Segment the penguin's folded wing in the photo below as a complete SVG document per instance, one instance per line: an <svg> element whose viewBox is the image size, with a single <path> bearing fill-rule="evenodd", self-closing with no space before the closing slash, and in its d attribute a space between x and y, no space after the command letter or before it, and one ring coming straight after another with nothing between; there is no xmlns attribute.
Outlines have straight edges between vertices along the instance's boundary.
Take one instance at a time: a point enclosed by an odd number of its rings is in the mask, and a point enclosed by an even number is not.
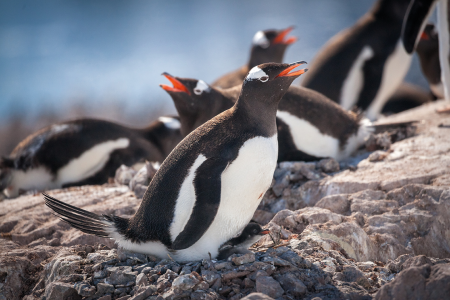
<svg viewBox="0 0 450 300"><path fill-rule="evenodd" d="M209 158L197 169L194 181L194 185L196 197L196 201L191 215L185 227L176 238L172 245L172 250L180 250L188 248L196 243L203 235L212 223L217 213L219 207L221 194L221 175L229 161L221 157L220 156L219 158Z"/></svg>

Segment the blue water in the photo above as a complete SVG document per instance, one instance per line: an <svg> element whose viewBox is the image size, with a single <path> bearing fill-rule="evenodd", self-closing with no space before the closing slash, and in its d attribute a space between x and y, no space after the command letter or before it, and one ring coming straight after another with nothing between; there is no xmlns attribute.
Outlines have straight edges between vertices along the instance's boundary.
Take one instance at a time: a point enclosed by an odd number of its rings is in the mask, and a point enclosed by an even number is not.
<svg viewBox="0 0 450 300"><path fill-rule="evenodd" d="M337 32L351 25L372 6L373 0L315 0L293 1L285 0L269 1L263 0L237 1L164 1L72 0L2 0L0 4L0 119L5 120L10 116L19 113L28 119L47 110L61 114L76 102L99 110L111 103L122 104L124 114L157 110L172 112L176 111L169 97L158 85L167 81L160 74L165 71L177 76L199 78L209 83L226 72L236 69L247 61L251 40L256 31L271 28L281 29L293 25L297 26L291 35L299 36L299 41L289 48L285 57L286 62L302 60L310 61L321 46ZM427 87L415 59L407 79L422 86Z"/></svg>

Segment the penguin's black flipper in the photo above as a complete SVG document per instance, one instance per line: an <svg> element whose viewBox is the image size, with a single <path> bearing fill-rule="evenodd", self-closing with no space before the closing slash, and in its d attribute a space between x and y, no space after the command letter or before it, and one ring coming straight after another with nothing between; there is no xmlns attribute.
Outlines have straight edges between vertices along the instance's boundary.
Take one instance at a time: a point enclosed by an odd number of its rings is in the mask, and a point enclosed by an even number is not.
<svg viewBox="0 0 450 300"><path fill-rule="evenodd" d="M403 44L407 53L412 53L414 50L418 42L420 36L419 35L424 19L428 16L430 9L434 2L434 0L413 0L410 4L404 19L402 30L402 38Z"/></svg>
<svg viewBox="0 0 450 300"><path fill-rule="evenodd" d="M219 207L221 194L221 175L228 164L228 160L221 158L209 158L197 169L194 181L194 185L196 197L196 202L189 220L181 233L180 233L172 244L172 250L180 250L188 248L197 242L207 230L213 221L217 213Z"/></svg>

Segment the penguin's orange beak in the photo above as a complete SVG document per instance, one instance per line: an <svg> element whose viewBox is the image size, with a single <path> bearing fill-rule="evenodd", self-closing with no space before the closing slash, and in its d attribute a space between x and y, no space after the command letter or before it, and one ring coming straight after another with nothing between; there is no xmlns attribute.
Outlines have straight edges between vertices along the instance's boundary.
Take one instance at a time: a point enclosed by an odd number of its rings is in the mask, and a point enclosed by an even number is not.
<svg viewBox="0 0 450 300"><path fill-rule="evenodd" d="M290 73L289 72L299 66L306 63L305 61L301 61L292 64L287 68L278 74L275 78L282 77L300 76L301 75L305 73L309 69L303 69L295 71L294 71Z"/></svg>
<svg viewBox="0 0 450 300"><path fill-rule="evenodd" d="M181 83L181 82L171 75L165 72L161 74L164 76L172 83L173 87L171 87L167 85L162 84L159 86L165 90L165 91L170 92L184 92L190 95L190 93L186 86Z"/></svg>
<svg viewBox="0 0 450 300"><path fill-rule="evenodd" d="M429 40L430 38L428 34L424 31L423 31L420 38L422 40Z"/></svg>
<svg viewBox="0 0 450 300"><path fill-rule="evenodd" d="M273 41L273 44L282 44L289 45L296 42L297 41L297 37L289 37L289 38L285 40L285 37L292 31L294 27L292 26L286 29L282 30L275 38Z"/></svg>
<svg viewBox="0 0 450 300"><path fill-rule="evenodd" d="M259 233L262 235L265 235L270 233L270 230L263 230Z"/></svg>

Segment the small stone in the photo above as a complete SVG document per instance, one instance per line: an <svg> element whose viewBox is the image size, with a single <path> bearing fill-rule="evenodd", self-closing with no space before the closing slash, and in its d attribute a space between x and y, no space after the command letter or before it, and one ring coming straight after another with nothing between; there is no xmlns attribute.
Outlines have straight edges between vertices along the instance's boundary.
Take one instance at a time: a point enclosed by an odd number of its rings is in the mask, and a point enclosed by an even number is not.
<svg viewBox="0 0 450 300"><path fill-rule="evenodd" d="M247 253L247 254L237 257L232 258L233 263L236 265L242 265L248 263L254 262L255 260L255 254L253 253Z"/></svg>
<svg viewBox="0 0 450 300"><path fill-rule="evenodd" d="M100 300L111 300L111 295L106 295L104 296L103 296L97 299Z"/></svg>
<svg viewBox="0 0 450 300"><path fill-rule="evenodd" d="M251 271L239 271L241 272L235 271L230 271L228 272L221 274L223 282L224 281L229 281L235 278L243 277L251 273L249 272Z"/></svg>
<svg viewBox="0 0 450 300"><path fill-rule="evenodd" d="M214 267L216 270L220 270L225 268L226 269L230 269L232 268L232 264L229 262L223 262L219 263L216 263L214 266Z"/></svg>
<svg viewBox="0 0 450 300"><path fill-rule="evenodd" d="M305 295L307 291L307 288L304 283L293 274L291 273L287 273L277 277L276 278L286 292L296 297L301 297Z"/></svg>
<svg viewBox="0 0 450 300"><path fill-rule="evenodd" d="M130 182L136 173L137 172L133 169L124 165L121 165L116 171L114 180L115 180L116 183L123 185L129 185Z"/></svg>
<svg viewBox="0 0 450 300"><path fill-rule="evenodd" d="M372 162L376 162L384 160L389 154L388 152L380 150L379 150L370 154L368 158L367 157L368 161Z"/></svg>
<svg viewBox="0 0 450 300"><path fill-rule="evenodd" d="M282 296L284 292L283 288L280 285L276 280L269 276L260 276L256 278L256 291L267 295L273 298L278 298Z"/></svg>
<svg viewBox="0 0 450 300"><path fill-rule="evenodd" d="M334 159L332 158L325 158L327 159L323 159L318 162L318 166L323 172L327 173L331 173L338 172L340 169L339 163Z"/></svg>
<svg viewBox="0 0 450 300"><path fill-rule="evenodd" d="M148 186L140 184L136 184L136 185L133 190L134 193L137 199L141 199L143 198L145 193L147 190Z"/></svg>
<svg viewBox="0 0 450 300"><path fill-rule="evenodd" d="M148 279L145 273L140 273L142 274L137 275L136 280L136 284L137 286L142 285L148 285L149 283Z"/></svg>
<svg viewBox="0 0 450 300"><path fill-rule="evenodd" d="M85 282L78 282L74 284L74 287L77 291L80 296L84 297L88 297L93 296L96 292L96 288L93 286L92 286Z"/></svg>
<svg viewBox="0 0 450 300"><path fill-rule="evenodd" d="M50 284L46 286L45 291L45 299L48 300L57 300L68 299L75 300L82 299L82 296L78 295L77 291L76 290L73 286L74 285L69 283L55 282L51 282Z"/></svg>
<svg viewBox="0 0 450 300"><path fill-rule="evenodd" d="M147 287L142 291L140 291L133 296L130 300L143 300L157 292L157 287L153 285L151 285Z"/></svg>
<svg viewBox="0 0 450 300"><path fill-rule="evenodd" d="M195 276L191 274L186 274L188 275L182 275L175 279L172 284L172 287L175 288L182 290L187 290L193 288L197 283L198 285L199 281Z"/></svg>
<svg viewBox="0 0 450 300"><path fill-rule="evenodd" d="M243 280L243 284L244 288L254 288L255 286L255 282L248 278L246 278Z"/></svg>
<svg viewBox="0 0 450 300"><path fill-rule="evenodd" d="M252 293L247 296L241 299L244 300L273 300L273 298L262 293Z"/></svg>
<svg viewBox="0 0 450 300"><path fill-rule="evenodd" d="M196 285L195 288L195 289L200 290L204 290L208 289L210 285L207 282L203 281Z"/></svg>
<svg viewBox="0 0 450 300"><path fill-rule="evenodd" d="M110 284L102 283L98 283L97 286L97 291L95 295L98 296L105 295L103 294L113 293L114 291L114 286Z"/></svg>

